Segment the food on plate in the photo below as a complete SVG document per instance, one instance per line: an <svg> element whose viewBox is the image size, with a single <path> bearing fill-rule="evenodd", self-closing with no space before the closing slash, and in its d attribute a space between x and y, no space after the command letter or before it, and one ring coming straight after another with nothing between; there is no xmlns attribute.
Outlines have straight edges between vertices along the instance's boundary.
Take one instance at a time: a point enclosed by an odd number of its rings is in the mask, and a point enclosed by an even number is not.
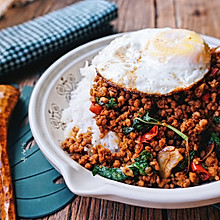
<svg viewBox="0 0 220 220"><path fill-rule="evenodd" d="M219 87L220 73L220 48L210 48L199 34L189 30L179 29L162 28L160 29L146 29L124 35L114 40L93 59L91 64L86 63L85 67L81 69L82 78L77 87L72 93L68 108L62 112L62 121L66 123L65 139L62 144L63 149L69 153L73 159L86 168L92 171L93 175L100 175L109 179L143 187L155 187L168 188L193 186L212 181L218 181L220 177L220 137L219 133L220 127Z"/></svg>
<svg viewBox="0 0 220 220"><path fill-rule="evenodd" d="M11 178L9 160L7 153L7 128L10 116L19 98L19 90L9 85L0 85L0 195L1 219L9 219L11 220L16 219L16 215L15 208L13 188Z"/></svg>

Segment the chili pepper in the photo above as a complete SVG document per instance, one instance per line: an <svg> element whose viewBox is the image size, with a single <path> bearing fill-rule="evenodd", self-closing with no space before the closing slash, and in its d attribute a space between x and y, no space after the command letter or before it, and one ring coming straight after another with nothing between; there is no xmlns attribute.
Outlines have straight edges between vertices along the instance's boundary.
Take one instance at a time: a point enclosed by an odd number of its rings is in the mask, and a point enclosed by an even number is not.
<svg viewBox="0 0 220 220"><path fill-rule="evenodd" d="M196 173L200 178L202 181L207 181L205 180L209 179L210 175L208 172L208 170L207 172L199 161L197 165L194 160L196 160L196 157L194 157L194 158L191 162L191 167L192 171Z"/></svg>
<svg viewBox="0 0 220 220"><path fill-rule="evenodd" d="M146 142L152 140L158 133L158 126L156 125L152 127L150 131L144 134L141 138L141 142Z"/></svg>
<svg viewBox="0 0 220 220"><path fill-rule="evenodd" d="M208 93L204 95L203 94L202 99L203 101L207 101L211 96L210 93Z"/></svg>
<svg viewBox="0 0 220 220"><path fill-rule="evenodd" d="M137 154L141 153L141 152L143 149L143 144L141 144L140 149L139 148L138 152L135 153Z"/></svg>
<svg viewBox="0 0 220 220"><path fill-rule="evenodd" d="M102 110L102 106L98 105L94 103L92 103L89 109L91 112L97 115L99 115L100 114Z"/></svg>
<svg viewBox="0 0 220 220"><path fill-rule="evenodd" d="M219 69L218 68L214 68L214 70L213 68L210 75L213 76L217 73Z"/></svg>

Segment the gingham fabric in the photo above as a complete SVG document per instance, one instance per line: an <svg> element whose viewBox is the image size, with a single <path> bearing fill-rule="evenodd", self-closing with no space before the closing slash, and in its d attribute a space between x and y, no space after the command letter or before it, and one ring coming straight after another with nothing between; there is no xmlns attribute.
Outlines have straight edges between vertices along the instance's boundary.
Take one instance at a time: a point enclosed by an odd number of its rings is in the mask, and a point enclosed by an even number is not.
<svg viewBox="0 0 220 220"><path fill-rule="evenodd" d="M117 17L117 7L114 3L103 0L86 0L50 13L46 15L13 27L4 29L0 31L0 77L9 71L13 71L51 52L55 51L63 46L77 42L82 42L90 38L100 32L105 31L105 28L109 26L110 21Z"/></svg>

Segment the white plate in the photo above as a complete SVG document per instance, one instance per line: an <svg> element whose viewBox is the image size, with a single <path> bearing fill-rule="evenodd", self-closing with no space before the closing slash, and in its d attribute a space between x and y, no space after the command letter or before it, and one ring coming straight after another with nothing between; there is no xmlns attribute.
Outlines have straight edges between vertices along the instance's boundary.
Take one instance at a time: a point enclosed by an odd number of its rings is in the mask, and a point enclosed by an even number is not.
<svg viewBox="0 0 220 220"><path fill-rule="evenodd" d="M208 205L214 203L220 202L220 181L193 187L185 188L168 189L148 188L137 187L106 179L98 175L94 177L91 172L81 166L76 162L65 152L61 149L60 144L64 139L63 129L65 125L60 122L61 115L61 111L68 106L68 102L71 90L75 88L77 83L81 78L79 68L83 67L86 60L91 60L98 52L112 41L116 37L122 34L118 34L96 40L79 47L66 54L54 63L42 76L35 87L31 97L29 109L29 119L32 132L37 143L45 156L56 169L62 174L67 185L71 191L79 195L106 199L144 207L159 208L187 208ZM207 36L203 36L206 41L211 47L220 45L220 40Z"/></svg>

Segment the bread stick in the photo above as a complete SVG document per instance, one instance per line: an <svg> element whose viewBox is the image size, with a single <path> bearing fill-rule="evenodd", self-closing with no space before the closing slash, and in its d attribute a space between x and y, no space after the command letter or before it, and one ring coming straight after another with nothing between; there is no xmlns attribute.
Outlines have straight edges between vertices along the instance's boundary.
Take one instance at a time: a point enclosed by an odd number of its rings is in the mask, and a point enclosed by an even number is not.
<svg viewBox="0 0 220 220"><path fill-rule="evenodd" d="M10 116L19 98L19 90L9 85L0 85L0 199L1 215L1 219L3 220L7 220L5 219L11 220L16 219L15 205L14 200L13 189L10 171L10 167L9 160L7 152L7 129Z"/></svg>

